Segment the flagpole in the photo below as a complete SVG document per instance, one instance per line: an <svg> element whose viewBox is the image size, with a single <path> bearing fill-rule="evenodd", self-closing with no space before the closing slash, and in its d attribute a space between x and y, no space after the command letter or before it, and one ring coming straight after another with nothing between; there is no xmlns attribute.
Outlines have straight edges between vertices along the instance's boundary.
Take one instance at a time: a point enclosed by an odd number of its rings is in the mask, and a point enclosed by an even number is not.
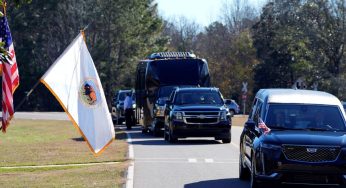
<svg viewBox="0 0 346 188"><path fill-rule="evenodd" d="M36 88L41 82L41 78L43 77L41 77L30 90L20 102L15 108L14 112L15 112L23 105L26 100L28 100L29 97ZM84 40L85 42L86 40L84 32L87 28L88 30L88 28L91 23L90 23L81 30L79 31L82 33ZM4 9L5 11L5 6ZM1 126L0 129L1 131ZM4 1L5 3L5 0Z"/></svg>
<svg viewBox="0 0 346 188"><path fill-rule="evenodd" d="M7 4L6 0L3 0L3 13L5 17L6 15L6 8Z"/></svg>

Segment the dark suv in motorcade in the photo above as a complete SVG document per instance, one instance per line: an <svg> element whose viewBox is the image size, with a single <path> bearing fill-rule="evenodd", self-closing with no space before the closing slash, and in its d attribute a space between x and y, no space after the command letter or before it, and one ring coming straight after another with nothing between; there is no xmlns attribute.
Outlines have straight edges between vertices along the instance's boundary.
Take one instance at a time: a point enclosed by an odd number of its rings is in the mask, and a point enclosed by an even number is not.
<svg viewBox="0 0 346 188"><path fill-rule="evenodd" d="M178 138L193 137L213 137L217 140L222 140L223 143L231 143L231 122L230 115L227 108L226 108L221 94L217 88L198 88L178 88L172 92L169 101L166 102L165 117L164 139L170 142L175 142Z"/></svg>
<svg viewBox="0 0 346 188"><path fill-rule="evenodd" d="M345 186L346 174L346 143L345 114L340 101L334 96L325 92L304 90L284 89L260 89L256 95L249 118L244 127L240 139L239 172L240 179L245 179L250 177L251 187L260 187L264 183L291 184L308 185Z"/></svg>

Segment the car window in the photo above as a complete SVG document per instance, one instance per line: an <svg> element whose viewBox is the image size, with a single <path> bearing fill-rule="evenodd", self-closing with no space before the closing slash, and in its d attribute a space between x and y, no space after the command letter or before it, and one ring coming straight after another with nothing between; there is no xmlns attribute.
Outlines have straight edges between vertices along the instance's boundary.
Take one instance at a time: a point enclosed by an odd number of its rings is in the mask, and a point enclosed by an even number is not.
<svg viewBox="0 0 346 188"><path fill-rule="evenodd" d="M224 104L222 99L219 93L218 92L198 91L186 91L182 92L178 92L176 95L175 101L174 102L179 105L194 104L217 104L222 105Z"/></svg>
<svg viewBox="0 0 346 188"><path fill-rule="evenodd" d="M266 119L266 125L273 128L278 127L282 128L297 129L319 129L335 131L345 131L345 123L340 110L338 106L326 105L287 104L270 104L269 107Z"/></svg>
<svg viewBox="0 0 346 188"><path fill-rule="evenodd" d="M259 118L261 114L262 106L262 102L259 100L258 99L256 106L254 115L254 119L252 119L256 122L259 122Z"/></svg>
<svg viewBox="0 0 346 188"><path fill-rule="evenodd" d="M165 87L161 87L158 92L158 97L169 97L174 89L175 89L175 86L163 86Z"/></svg>
<svg viewBox="0 0 346 188"><path fill-rule="evenodd" d="M254 120L254 115L256 107L256 104L258 100L256 97L253 102L252 108L249 114L249 119Z"/></svg>
<svg viewBox="0 0 346 188"><path fill-rule="evenodd" d="M233 102L231 100L225 100L225 104L229 105Z"/></svg>

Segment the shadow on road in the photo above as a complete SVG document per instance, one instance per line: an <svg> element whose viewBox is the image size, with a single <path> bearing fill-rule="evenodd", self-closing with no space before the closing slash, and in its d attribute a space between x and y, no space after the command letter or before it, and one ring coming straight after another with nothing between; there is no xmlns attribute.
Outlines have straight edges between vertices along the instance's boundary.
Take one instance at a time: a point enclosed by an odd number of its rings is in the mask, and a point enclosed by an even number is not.
<svg viewBox="0 0 346 188"><path fill-rule="evenodd" d="M185 139L183 138L179 139L176 143L170 143L164 140L163 135L158 137L153 136L151 133L147 133L143 134L140 127L136 126L131 129L133 130L128 130L126 131L131 137L133 141L131 143L134 145L163 145L167 146L186 145L204 145L217 144L221 144L221 141L218 141L209 139L189 138Z"/></svg>
<svg viewBox="0 0 346 188"><path fill-rule="evenodd" d="M207 187L228 188L232 187L241 188L248 188L250 187L249 182L245 181L242 181L237 178L232 178L228 179L224 179L210 180L203 181L187 184L183 187L186 188L203 188Z"/></svg>
<svg viewBox="0 0 346 188"><path fill-rule="evenodd" d="M186 145L205 145L218 144L222 144L218 141L212 140L191 140L187 139L179 140L178 141L174 143L170 143L166 141L163 140L163 138L160 140L156 140L158 139L152 140L153 139L149 140L132 141L132 144L135 145L162 145L169 146Z"/></svg>

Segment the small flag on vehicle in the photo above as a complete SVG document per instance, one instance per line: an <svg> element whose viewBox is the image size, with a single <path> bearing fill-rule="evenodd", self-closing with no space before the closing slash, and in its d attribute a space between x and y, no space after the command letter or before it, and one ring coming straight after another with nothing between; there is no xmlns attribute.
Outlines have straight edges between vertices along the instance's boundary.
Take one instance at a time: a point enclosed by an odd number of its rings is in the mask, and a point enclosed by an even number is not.
<svg viewBox="0 0 346 188"><path fill-rule="evenodd" d="M263 120L260 118L259 119L258 127L262 130L264 134L267 134L272 130L268 127L267 127Z"/></svg>

